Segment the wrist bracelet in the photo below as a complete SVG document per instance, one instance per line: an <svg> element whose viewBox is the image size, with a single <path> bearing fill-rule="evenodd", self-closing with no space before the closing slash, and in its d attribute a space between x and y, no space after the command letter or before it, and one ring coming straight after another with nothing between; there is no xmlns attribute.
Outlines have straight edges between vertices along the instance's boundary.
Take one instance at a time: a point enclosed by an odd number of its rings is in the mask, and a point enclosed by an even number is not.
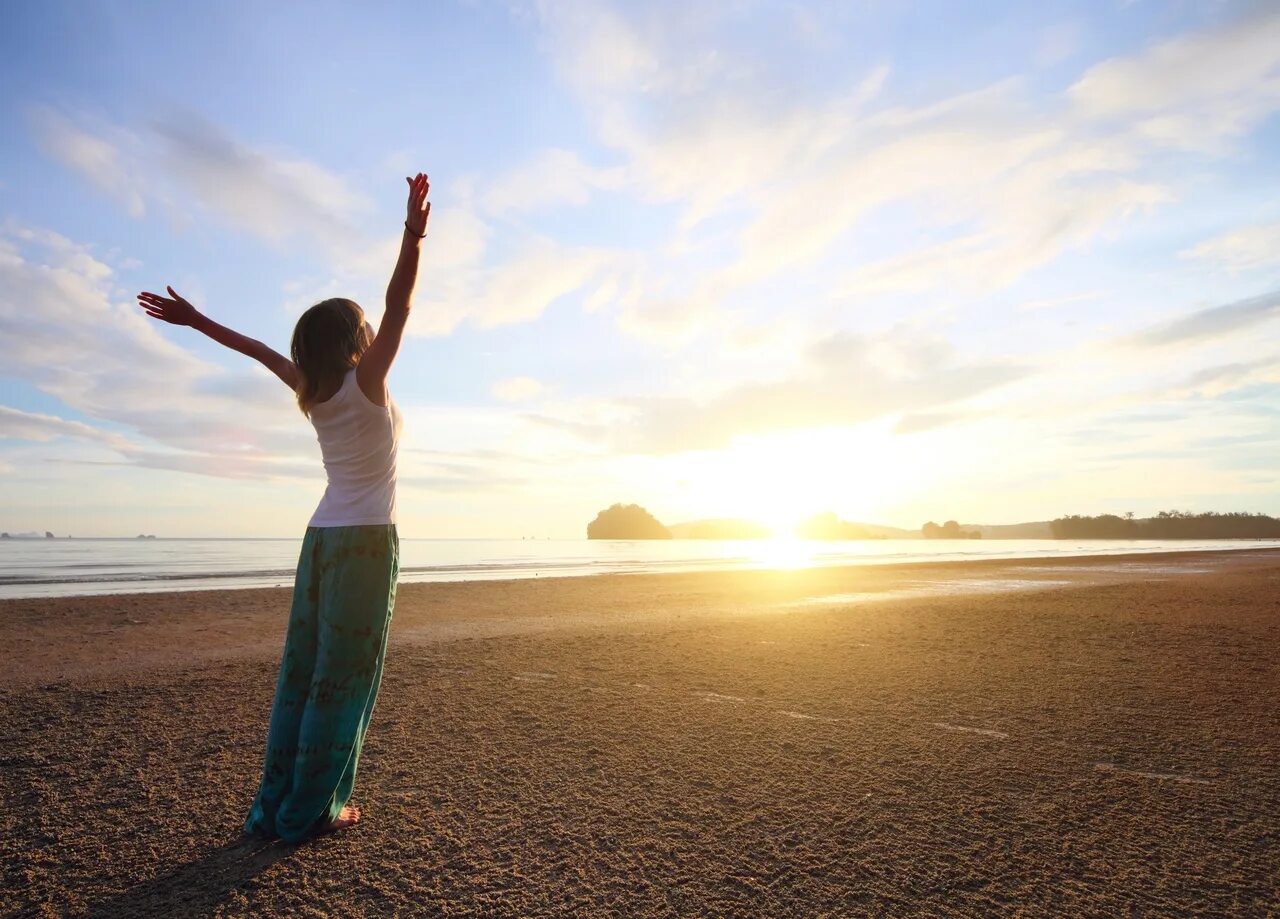
<svg viewBox="0 0 1280 919"><path fill-rule="evenodd" d="M420 239L425 238L426 232L419 234L415 233L408 225L407 220L405 222L405 228L407 232L416 237Z"/></svg>

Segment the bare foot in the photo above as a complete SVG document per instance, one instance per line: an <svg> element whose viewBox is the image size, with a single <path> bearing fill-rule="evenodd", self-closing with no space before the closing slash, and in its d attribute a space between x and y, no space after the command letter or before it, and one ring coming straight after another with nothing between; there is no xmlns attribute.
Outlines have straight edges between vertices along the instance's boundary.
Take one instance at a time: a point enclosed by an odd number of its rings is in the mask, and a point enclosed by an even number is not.
<svg viewBox="0 0 1280 919"><path fill-rule="evenodd" d="M319 830L319 834L325 834L349 828L357 824L361 817L361 810L356 805L346 805L342 810L337 818Z"/></svg>

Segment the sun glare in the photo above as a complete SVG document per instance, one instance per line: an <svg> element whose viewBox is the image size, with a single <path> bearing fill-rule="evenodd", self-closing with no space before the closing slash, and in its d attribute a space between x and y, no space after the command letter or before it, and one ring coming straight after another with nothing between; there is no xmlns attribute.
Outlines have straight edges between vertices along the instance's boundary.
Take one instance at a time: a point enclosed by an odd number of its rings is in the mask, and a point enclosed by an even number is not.
<svg viewBox="0 0 1280 919"><path fill-rule="evenodd" d="M867 424L853 429L780 432L738 438L727 450L682 456L678 477L688 484L678 502L695 509L690 516L747 518L768 528L776 541L795 540L798 525L818 513L833 511L850 520L871 513L920 483L910 481L911 462L883 425Z"/></svg>
<svg viewBox="0 0 1280 919"><path fill-rule="evenodd" d="M805 568L812 564L815 550L814 542L792 536L760 540L752 546L752 553L762 567L780 569L794 569Z"/></svg>

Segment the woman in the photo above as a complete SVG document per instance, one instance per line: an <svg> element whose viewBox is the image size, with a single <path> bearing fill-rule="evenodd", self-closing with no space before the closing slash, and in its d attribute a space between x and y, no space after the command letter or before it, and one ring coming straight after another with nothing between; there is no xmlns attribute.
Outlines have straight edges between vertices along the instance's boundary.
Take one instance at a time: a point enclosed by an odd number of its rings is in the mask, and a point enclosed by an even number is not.
<svg viewBox="0 0 1280 919"><path fill-rule="evenodd" d="M244 826L246 832L297 842L315 834L350 827L360 820L360 809L349 804L361 748L379 688L398 575L398 536L396 528L396 453L402 418L387 389L386 378L398 351L407 321L430 209L428 176L419 174L409 181L407 216L399 258L387 290L384 316L376 335L366 322L360 306L340 297L316 303L301 316L293 333L290 361L261 342L243 336L205 317L168 286L168 298L145 292L138 294L140 305L153 318L197 329L217 342L260 361L294 391L299 406L316 430L329 484L307 528L298 565L283 658L271 716L261 785Z"/></svg>

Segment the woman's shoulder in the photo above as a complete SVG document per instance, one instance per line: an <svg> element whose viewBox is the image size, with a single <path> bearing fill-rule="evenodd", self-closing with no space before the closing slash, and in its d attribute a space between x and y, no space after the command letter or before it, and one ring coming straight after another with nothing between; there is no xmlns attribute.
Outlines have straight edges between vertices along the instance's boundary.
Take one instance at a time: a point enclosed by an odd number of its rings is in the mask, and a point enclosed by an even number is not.
<svg viewBox="0 0 1280 919"><path fill-rule="evenodd" d="M361 378L359 364L350 372L353 379L352 388L358 390L359 396L369 405L382 410L389 408L391 401L390 393L384 381L373 381Z"/></svg>

